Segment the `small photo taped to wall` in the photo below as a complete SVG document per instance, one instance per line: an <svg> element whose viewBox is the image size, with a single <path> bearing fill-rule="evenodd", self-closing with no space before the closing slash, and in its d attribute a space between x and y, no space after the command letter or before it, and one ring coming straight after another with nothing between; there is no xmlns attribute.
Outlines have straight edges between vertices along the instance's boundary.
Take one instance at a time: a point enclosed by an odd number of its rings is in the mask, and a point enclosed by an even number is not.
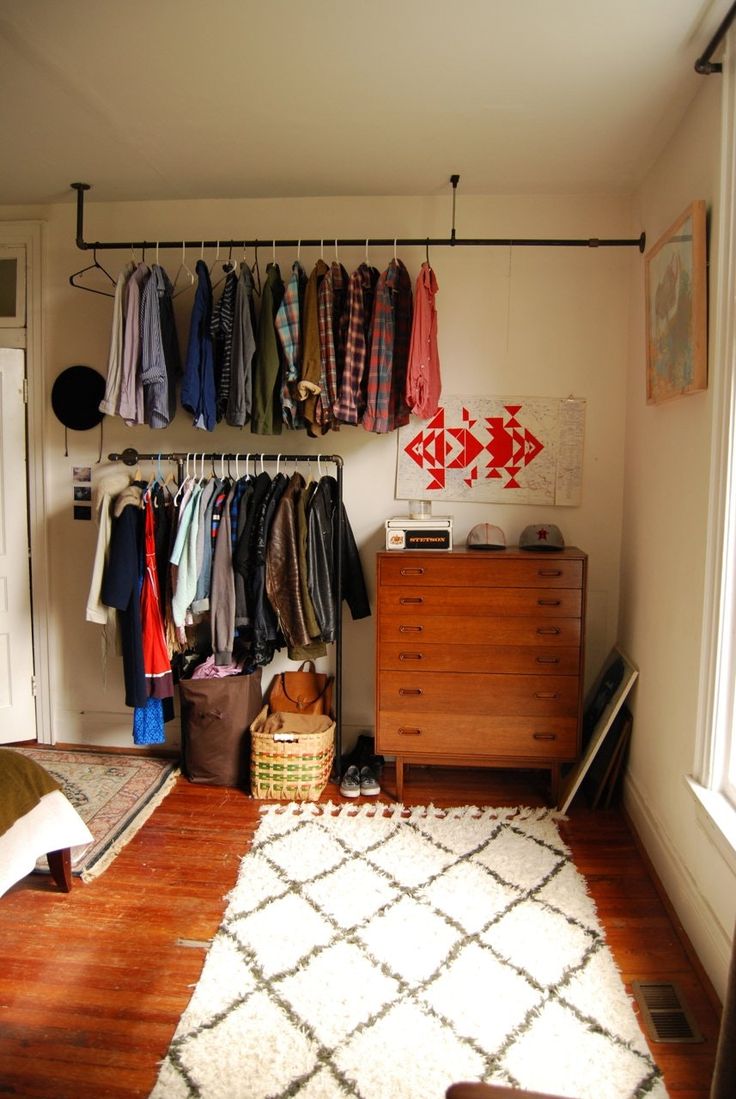
<svg viewBox="0 0 736 1099"><path fill-rule="evenodd" d="M76 501L91 501L91 485L74 485L73 492L75 502Z"/></svg>
<svg viewBox="0 0 736 1099"><path fill-rule="evenodd" d="M91 466L75 466L73 469L73 478L74 482L91 483Z"/></svg>

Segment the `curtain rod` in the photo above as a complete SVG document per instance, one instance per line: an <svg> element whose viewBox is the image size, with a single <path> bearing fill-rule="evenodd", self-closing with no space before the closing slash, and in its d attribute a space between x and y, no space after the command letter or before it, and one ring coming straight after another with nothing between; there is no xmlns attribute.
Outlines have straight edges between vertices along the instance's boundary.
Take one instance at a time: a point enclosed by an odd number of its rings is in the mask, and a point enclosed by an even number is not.
<svg viewBox="0 0 736 1099"><path fill-rule="evenodd" d="M636 247L643 254L646 244L646 235L643 231L639 237L626 239L596 238L563 239L559 238L460 238L456 236L454 223L455 195L459 176L453 175L451 179L453 190L453 224L450 237L402 238L303 238L255 239L149 241L85 241L84 236L84 192L91 189L91 184L79 182L69 184L77 193L77 216L76 247L82 250L167 249L242 248L259 249L268 248L331 247L399 247L492 247L496 246L517 247Z"/></svg>
<svg viewBox="0 0 736 1099"><path fill-rule="evenodd" d="M721 73L723 69L722 63L709 61L711 57L720 44L736 16L736 0L735 0L703 53L696 61L694 65L695 71L702 75L709 75L713 73Z"/></svg>

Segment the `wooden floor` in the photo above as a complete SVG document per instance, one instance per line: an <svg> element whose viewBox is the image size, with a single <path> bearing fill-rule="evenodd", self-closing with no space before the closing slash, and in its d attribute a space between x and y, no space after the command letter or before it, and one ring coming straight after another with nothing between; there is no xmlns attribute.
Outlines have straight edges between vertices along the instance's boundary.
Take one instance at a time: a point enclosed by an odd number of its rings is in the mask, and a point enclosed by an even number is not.
<svg viewBox="0 0 736 1099"><path fill-rule="evenodd" d="M68 896L57 892L46 877L30 876L0 899L0 1095L70 1099L147 1096L202 966L206 943L216 932L239 865L258 822L258 804L240 791L192 785L183 778L107 871L92 884L76 884ZM648 872L624 818L618 810L594 811L574 805L561 829L579 868L587 879L625 983L635 979L675 980L682 986L706 1042L696 1045L651 1044L652 1052L663 1071L670 1099L708 1099L719 1021L713 993L700 978ZM410 768L405 789L405 804L544 805L543 774L530 772L462 771ZM387 767L383 784L390 794L393 774ZM330 785L323 799L342 800Z"/></svg>

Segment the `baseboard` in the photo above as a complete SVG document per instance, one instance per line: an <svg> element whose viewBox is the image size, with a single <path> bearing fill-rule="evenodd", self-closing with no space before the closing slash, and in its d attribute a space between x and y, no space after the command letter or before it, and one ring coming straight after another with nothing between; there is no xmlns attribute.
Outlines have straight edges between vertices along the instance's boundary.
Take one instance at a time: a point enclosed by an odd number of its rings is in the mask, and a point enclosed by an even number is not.
<svg viewBox="0 0 736 1099"><path fill-rule="evenodd" d="M650 804L634 780L628 775L625 787L624 804L626 814L644 855L649 863L653 879L670 911L676 929L680 933L684 947L695 963L702 968L706 989L710 984L716 1008L725 1000L731 952L731 943L707 902L700 892L671 840L663 823L653 812Z"/></svg>

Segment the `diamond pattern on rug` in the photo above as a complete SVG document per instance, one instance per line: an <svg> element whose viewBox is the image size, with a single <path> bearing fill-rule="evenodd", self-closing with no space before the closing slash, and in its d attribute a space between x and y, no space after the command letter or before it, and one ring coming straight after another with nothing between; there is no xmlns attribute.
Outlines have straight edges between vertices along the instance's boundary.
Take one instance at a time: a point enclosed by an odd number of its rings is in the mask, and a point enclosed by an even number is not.
<svg viewBox="0 0 736 1099"><path fill-rule="evenodd" d="M310 804L266 809L190 1004L179 1023L151 1099L442 1099L452 1081L476 1079L583 1099L668 1099L607 945L591 901L548 810L446 809L375 806L336 808Z"/></svg>
<svg viewBox="0 0 736 1099"><path fill-rule="evenodd" d="M332 1048L343 1042L360 1024L364 1025L388 1003L395 1001L400 990L399 981L386 975L366 956L357 951L349 943L339 942L314 956L305 966L288 977L275 983L275 988L299 1018L313 1018L315 1036L323 1044Z"/></svg>
<svg viewBox="0 0 736 1099"><path fill-rule="evenodd" d="M371 1027L362 1029L345 1046L335 1050L335 1061L349 1083L356 1087L352 1094L368 1097L384 1096L405 1099L424 1099L443 1096L449 1081L477 1078L484 1072L483 1056L468 1044L457 1038L449 1028L418 1005L409 1002L398 1004Z"/></svg>

